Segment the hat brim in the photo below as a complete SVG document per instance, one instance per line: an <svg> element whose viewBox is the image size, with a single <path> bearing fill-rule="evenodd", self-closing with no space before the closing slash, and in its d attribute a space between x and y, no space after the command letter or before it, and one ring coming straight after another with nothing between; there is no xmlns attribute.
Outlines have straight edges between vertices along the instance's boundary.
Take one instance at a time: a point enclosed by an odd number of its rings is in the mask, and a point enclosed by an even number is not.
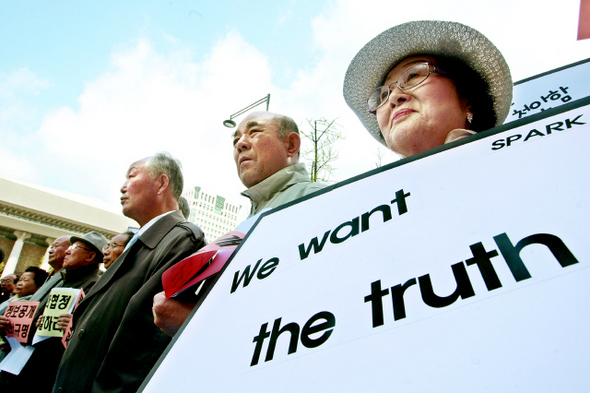
<svg viewBox="0 0 590 393"><path fill-rule="evenodd" d="M97 247L88 241L82 238L74 236L71 236L70 239L70 243L73 245L76 241L80 241L82 242L91 248L93 252L97 252L102 255L103 255L102 250L98 250Z"/></svg>
<svg viewBox="0 0 590 393"><path fill-rule="evenodd" d="M345 76L343 91L345 100L371 135L381 143L386 146L375 115L367 110L367 99L382 82L386 74L393 66L409 56L418 55L447 56L462 61L479 75L488 87L488 92L481 92L491 97L496 120L496 126L502 124L508 115L512 99L512 80L509 68L503 56L493 43L475 29L456 22L440 21L414 21L395 26L381 33L364 46L351 61Z"/></svg>

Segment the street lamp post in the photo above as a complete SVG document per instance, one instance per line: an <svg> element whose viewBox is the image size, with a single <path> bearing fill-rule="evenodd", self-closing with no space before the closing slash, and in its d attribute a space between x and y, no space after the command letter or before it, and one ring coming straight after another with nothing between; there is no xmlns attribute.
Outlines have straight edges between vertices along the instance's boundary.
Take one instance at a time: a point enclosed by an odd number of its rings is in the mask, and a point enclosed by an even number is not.
<svg viewBox="0 0 590 393"><path fill-rule="evenodd" d="M266 111L268 111L269 107L270 97L270 93L264 97L251 104L235 113L230 115L229 119L223 121L223 125L229 128L233 128L237 125L233 119L238 116L246 112L260 104L266 102Z"/></svg>

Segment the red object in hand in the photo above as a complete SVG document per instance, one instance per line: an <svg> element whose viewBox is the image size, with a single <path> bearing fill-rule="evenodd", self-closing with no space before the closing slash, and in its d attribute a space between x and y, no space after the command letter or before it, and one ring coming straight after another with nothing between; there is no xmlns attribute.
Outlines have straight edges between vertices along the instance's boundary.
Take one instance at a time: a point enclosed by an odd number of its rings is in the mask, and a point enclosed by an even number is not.
<svg viewBox="0 0 590 393"><path fill-rule="evenodd" d="M217 273L223 268L237 247L244 238L245 234L236 231L232 231L214 241L197 252L174 265L164 272L162 276L162 281L165 294L167 298L173 298L197 286L199 283Z"/></svg>

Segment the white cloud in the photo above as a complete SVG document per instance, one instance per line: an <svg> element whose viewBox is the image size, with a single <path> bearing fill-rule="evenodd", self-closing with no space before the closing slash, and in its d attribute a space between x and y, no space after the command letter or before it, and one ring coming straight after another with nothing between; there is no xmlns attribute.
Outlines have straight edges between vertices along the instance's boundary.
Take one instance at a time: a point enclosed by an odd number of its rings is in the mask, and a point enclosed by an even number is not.
<svg viewBox="0 0 590 393"><path fill-rule="evenodd" d="M32 71L25 67L22 67L11 73L0 73L0 99L13 98L16 94L21 93L31 94L35 95L46 88L50 87L50 82L39 77Z"/></svg>
<svg viewBox="0 0 590 393"><path fill-rule="evenodd" d="M118 192L128 165L135 160L162 150L168 151L181 160L185 170L186 184L213 187L220 192L237 194L241 187L235 171L232 157L230 131L222 125L222 121L235 111L263 95L270 89L270 71L266 58L250 45L235 31L231 31L220 41L215 44L202 62L194 62L186 49L178 48L165 57L156 51L148 40L141 40L113 53L108 70L87 84L79 99L79 109L64 107L44 119L37 136L46 148L45 155L61 162L61 167L69 168L62 175L69 191L96 196L114 203L118 201Z"/></svg>
<svg viewBox="0 0 590 393"><path fill-rule="evenodd" d="M4 168L0 173L3 177L11 179L32 179L35 183L39 181L39 179L36 174L37 173L36 169L27 158L20 155L15 154L11 151L3 146L0 146L0 168Z"/></svg>
<svg viewBox="0 0 590 393"><path fill-rule="evenodd" d="M31 135L38 124L38 109L28 98L35 96L51 86L49 82L39 77L33 72L26 68L20 68L10 73L0 73L0 176L15 179L25 179L34 182L39 180L38 173L35 169L35 165L30 161L29 156L37 151L35 140Z"/></svg>
<svg viewBox="0 0 590 393"><path fill-rule="evenodd" d="M133 161L161 150L169 151L183 162L187 186L198 185L232 196L243 189L235 172L230 143L232 131L221 124L230 115L271 92L270 110L292 116L302 127L307 127L306 119L337 118L345 140L339 141L340 160L335 163L337 180L342 180L373 168L379 159L377 152L380 145L370 137L342 98L342 82L350 60L367 41L388 27L413 19L439 19L454 20L470 25L488 36L506 56L516 80L588 57L590 41L575 41L574 27L577 23L578 0L567 0L557 5L540 4L531 0L516 2L506 0L482 1L475 6L466 0L427 1L414 9L411 18L398 2L341 0L327 3L325 10L312 21L315 58L293 73L294 79L286 89L273 84L274 70L270 68L269 53L262 53L236 30L229 30L223 38L205 49L206 55L196 60L190 48L174 37L164 40L169 46L165 51L157 50L149 40L141 39L118 48L112 55L107 69L88 82L81 93L76 107L63 107L45 116L33 139L23 138L21 143L30 143L34 156L3 154L3 163L9 161L29 175L28 181L60 176L46 186L60 185L65 190L99 198L117 205L119 188L128 165ZM0 76L0 92L6 97L16 91L25 91L33 95L49 85L24 68L10 77ZM6 101L0 109L0 126L4 117L25 122L26 106L9 107ZM388 151L382 161L388 162L398 158ZM286 19L291 11L290 6L283 15Z"/></svg>

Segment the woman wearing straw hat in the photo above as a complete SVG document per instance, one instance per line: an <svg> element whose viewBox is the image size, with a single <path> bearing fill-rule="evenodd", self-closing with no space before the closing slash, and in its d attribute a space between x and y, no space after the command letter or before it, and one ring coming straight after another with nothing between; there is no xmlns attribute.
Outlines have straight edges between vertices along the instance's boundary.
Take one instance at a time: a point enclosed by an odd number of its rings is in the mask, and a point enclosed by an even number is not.
<svg viewBox="0 0 590 393"><path fill-rule="evenodd" d="M344 97L365 127L378 141L404 157L412 155L477 132L502 124L509 112L512 96L512 82L509 68L499 50L484 36L476 30L456 22L436 21L415 21L393 27L378 35L362 48L349 65L344 82Z"/></svg>

